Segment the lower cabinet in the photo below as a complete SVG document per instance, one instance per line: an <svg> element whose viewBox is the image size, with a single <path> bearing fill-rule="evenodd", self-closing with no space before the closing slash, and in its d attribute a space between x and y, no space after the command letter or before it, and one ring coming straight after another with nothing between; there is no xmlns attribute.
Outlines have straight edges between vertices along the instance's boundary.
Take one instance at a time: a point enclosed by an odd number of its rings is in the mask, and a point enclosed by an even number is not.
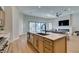
<svg viewBox="0 0 79 59"><path fill-rule="evenodd" d="M37 51L42 53L43 51L43 37L35 35L34 36L33 40L34 38L33 42L33 46L35 47L35 49L39 50Z"/></svg>
<svg viewBox="0 0 79 59"><path fill-rule="evenodd" d="M30 34L30 39L29 40L33 46L33 40L34 42L33 38L34 38L33 34Z"/></svg>
<svg viewBox="0 0 79 59"><path fill-rule="evenodd" d="M39 39L37 35L34 35L33 41L33 45L37 50L38 48L38 44L39 40L38 42Z"/></svg>
<svg viewBox="0 0 79 59"><path fill-rule="evenodd" d="M53 41L49 39L44 38L44 51L45 53L49 53L53 52Z"/></svg>
<svg viewBox="0 0 79 59"><path fill-rule="evenodd" d="M29 41L32 45L33 43L33 38L34 38L33 34L32 34L28 32L27 35L27 41Z"/></svg>
<svg viewBox="0 0 79 59"><path fill-rule="evenodd" d="M63 53L67 52L67 42L66 37L62 37L64 38L60 38L59 40L54 41L54 52L57 53Z"/></svg>
<svg viewBox="0 0 79 59"><path fill-rule="evenodd" d="M38 51L42 53L44 52L44 48L43 41L43 37L39 36L38 47Z"/></svg>
<svg viewBox="0 0 79 59"><path fill-rule="evenodd" d="M47 38L40 36L41 35L30 34L30 43L32 43L32 45L38 52L43 53L53 53L51 52L60 53L66 53L67 51L67 42L66 37L59 38L58 40L51 40Z"/></svg>

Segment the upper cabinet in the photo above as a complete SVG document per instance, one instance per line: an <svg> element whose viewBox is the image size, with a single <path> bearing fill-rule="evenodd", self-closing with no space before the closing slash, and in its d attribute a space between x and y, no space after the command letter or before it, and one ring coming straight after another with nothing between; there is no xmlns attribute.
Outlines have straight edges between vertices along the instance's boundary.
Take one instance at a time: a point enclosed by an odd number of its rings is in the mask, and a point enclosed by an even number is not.
<svg viewBox="0 0 79 59"><path fill-rule="evenodd" d="M5 18L5 12L2 10L0 10L0 27L3 27L4 26Z"/></svg>

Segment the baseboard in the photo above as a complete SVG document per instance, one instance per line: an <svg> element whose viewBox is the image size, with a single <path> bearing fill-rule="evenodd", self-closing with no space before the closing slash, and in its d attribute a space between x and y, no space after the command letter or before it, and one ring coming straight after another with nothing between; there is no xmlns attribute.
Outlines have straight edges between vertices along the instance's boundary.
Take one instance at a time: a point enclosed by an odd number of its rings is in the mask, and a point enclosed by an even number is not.
<svg viewBox="0 0 79 59"><path fill-rule="evenodd" d="M10 42L13 42L18 39L23 35L27 35L27 33L23 33L23 34L18 35L18 37L12 39Z"/></svg>
<svg viewBox="0 0 79 59"><path fill-rule="evenodd" d="M10 42L14 42L14 41L19 39L20 37L19 36L17 37L12 39Z"/></svg>
<svg viewBox="0 0 79 59"><path fill-rule="evenodd" d="M18 36L20 37L24 35L27 35L27 33L23 33Z"/></svg>

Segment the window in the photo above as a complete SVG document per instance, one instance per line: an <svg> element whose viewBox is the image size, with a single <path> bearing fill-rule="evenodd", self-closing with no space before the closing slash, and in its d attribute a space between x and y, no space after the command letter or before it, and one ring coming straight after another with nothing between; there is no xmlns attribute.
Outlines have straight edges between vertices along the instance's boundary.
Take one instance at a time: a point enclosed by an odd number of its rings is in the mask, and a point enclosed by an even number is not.
<svg viewBox="0 0 79 59"><path fill-rule="evenodd" d="M52 23L39 22L29 22L29 28L30 32L37 32L38 33L46 31L45 30L45 26L42 25L46 25L46 30L52 30Z"/></svg>
<svg viewBox="0 0 79 59"><path fill-rule="evenodd" d="M48 23L48 27L50 28L47 29L52 30L52 23Z"/></svg>
<svg viewBox="0 0 79 59"><path fill-rule="evenodd" d="M30 32L35 32L35 22L30 22L29 24L29 28Z"/></svg>

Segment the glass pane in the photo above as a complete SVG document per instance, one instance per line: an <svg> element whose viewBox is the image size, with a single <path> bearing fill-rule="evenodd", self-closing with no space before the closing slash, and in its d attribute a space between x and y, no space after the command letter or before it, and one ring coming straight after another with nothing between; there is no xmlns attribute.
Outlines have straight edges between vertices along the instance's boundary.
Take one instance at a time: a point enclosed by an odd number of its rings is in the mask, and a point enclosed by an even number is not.
<svg viewBox="0 0 79 59"><path fill-rule="evenodd" d="M29 27L30 25L29 29L30 27L30 32L35 32L35 22L30 22Z"/></svg>
<svg viewBox="0 0 79 59"><path fill-rule="evenodd" d="M41 32L40 27L40 23L36 23L36 32L39 33Z"/></svg>
<svg viewBox="0 0 79 59"><path fill-rule="evenodd" d="M52 30L52 23L50 23L48 24L49 30Z"/></svg>
<svg viewBox="0 0 79 59"><path fill-rule="evenodd" d="M40 27L41 33L45 33L45 23L40 23Z"/></svg>
<svg viewBox="0 0 79 59"><path fill-rule="evenodd" d="M41 33L45 33L45 29L47 31L48 30L52 30L52 23L48 23L40 22L30 22L29 25L30 25L29 30L30 28L30 32L34 32Z"/></svg>

